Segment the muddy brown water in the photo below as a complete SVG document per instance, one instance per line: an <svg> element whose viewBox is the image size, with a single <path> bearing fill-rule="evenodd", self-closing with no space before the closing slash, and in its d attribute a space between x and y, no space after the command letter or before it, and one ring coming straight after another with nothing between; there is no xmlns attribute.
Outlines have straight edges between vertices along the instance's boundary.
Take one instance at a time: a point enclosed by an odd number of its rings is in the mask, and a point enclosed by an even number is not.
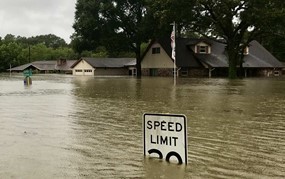
<svg viewBox="0 0 285 179"><path fill-rule="evenodd" d="M28 87L24 86L22 75L14 75L10 76L1 74L0 79L0 178L177 178L285 178L285 78L254 78L241 80L184 78L177 80L177 84L173 86L173 78L150 78L144 77L140 79L129 77L76 77L64 75L36 75L32 77L34 83ZM188 129L188 165L179 165L143 156L142 125L142 115L147 112L183 114L187 117Z"/></svg>

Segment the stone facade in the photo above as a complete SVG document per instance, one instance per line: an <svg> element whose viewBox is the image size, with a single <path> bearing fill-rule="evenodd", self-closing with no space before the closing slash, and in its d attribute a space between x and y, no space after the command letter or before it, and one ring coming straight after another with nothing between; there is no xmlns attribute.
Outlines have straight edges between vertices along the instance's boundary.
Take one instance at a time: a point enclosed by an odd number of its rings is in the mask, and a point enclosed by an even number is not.
<svg viewBox="0 0 285 179"><path fill-rule="evenodd" d="M282 69L275 69L268 68L264 69L258 69L257 72L257 76L263 77L267 77L280 76L282 75Z"/></svg>
<svg viewBox="0 0 285 179"><path fill-rule="evenodd" d="M208 77L208 69L202 68L189 68L185 69L182 70L180 68L178 71L178 76L183 77ZM159 68L153 69L146 68L142 69L142 76L155 76L168 77L173 76L173 69L167 68Z"/></svg>
<svg viewBox="0 0 285 179"><path fill-rule="evenodd" d="M147 68L143 68L142 71L142 76L163 76L161 77L173 76L173 69L167 68L150 68L152 69Z"/></svg>
<svg viewBox="0 0 285 179"><path fill-rule="evenodd" d="M282 74L282 69L275 69L267 68L261 69L255 68L257 69L247 69L246 71L245 77L268 77L281 76ZM207 68L183 68L178 70L178 76L181 77L209 77L209 69ZM173 69L167 68L157 68L153 69L146 68L142 69L142 76L154 76L169 77L173 76ZM228 69L226 68L216 68L218 69L214 69L211 73L211 77L227 77L228 75Z"/></svg>
<svg viewBox="0 0 285 179"><path fill-rule="evenodd" d="M204 68L189 68L188 71L188 77L208 77L208 69ZM179 73L179 76L184 76L183 73L183 71Z"/></svg>

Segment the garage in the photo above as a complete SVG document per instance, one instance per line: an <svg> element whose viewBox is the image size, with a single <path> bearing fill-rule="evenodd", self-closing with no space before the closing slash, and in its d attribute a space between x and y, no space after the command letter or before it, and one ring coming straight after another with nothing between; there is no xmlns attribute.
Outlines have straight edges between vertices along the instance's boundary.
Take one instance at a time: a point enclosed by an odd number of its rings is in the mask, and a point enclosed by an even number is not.
<svg viewBox="0 0 285 179"><path fill-rule="evenodd" d="M109 76L134 75L136 71L135 65L136 63L136 59L134 58L82 58L77 61L77 62L73 64L71 68L73 69L73 75L78 76Z"/></svg>

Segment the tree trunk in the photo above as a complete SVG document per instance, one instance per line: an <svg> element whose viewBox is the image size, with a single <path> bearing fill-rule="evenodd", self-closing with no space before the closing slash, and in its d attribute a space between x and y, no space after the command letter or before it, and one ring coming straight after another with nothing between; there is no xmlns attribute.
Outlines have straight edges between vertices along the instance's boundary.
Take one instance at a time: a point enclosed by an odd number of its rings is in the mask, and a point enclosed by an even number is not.
<svg viewBox="0 0 285 179"><path fill-rule="evenodd" d="M239 78L241 78L241 80L244 76L245 72L243 67L243 63L242 59L240 59L239 64Z"/></svg>
<svg viewBox="0 0 285 179"><path fill-rule="evenodd" d="M136 62L138 63L136 63L137 77L141 77L142 73L141 72L141 57L139 57L139 60L137 57Z"/></svg>
<svg viewBox="0 0 285 179"><path fill-rule="evenodd" d="M229 72L228 77L231 79L236 79L237 77L237 70L236 63L235 63L231 60L229 64Z"/></svg>
<svg viewBox="0 0 285 179"><path fill-rule="evenodd" d="M140 51L140 44L138 45L137 43L136 56L136 63L137 77L139 77L140 78L142 74L141 71L141 63L142 59Z"/></svg>
<svg viewBox="0 0 285 179"><path fill-rule="evenodd" d="M228 49L227 47L228 57L229 64L228 77L230 79L236 79L237 77L237 69L238 59L236 57L236 53L233 47L229 47Z"/></svg>

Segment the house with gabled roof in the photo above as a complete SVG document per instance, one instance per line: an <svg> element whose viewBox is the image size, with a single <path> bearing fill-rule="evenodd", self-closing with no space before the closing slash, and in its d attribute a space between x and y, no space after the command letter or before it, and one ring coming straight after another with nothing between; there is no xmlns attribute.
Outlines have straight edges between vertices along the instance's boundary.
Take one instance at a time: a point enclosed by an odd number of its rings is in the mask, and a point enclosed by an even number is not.
<svg viewBox="0 0 285 179"><path fill-rule="evenodd" d="M8 71L15 72L22 72L25 70L30 69L34 72L32 73L64 73L71 74L72 72L71 66L77 61L75 60L71 60L61 59L57 59L59 60L43 61L36 61L26 64L11 68L12 69L7 69Z"/></svg>
<svg viewBox="0 0 285 179"><path fill-rule="evenodd" d="M71 68L73 69L73 73L72 74L76 76L89 76L114 75L136 75L136 59L134 58L80 58L77 62L72 65Z"/></svg>
<svg viewBox="0 0 285 179"><path fill-rule="evenodd" d="M172 53L170 37L165 39L153 40L149 45L143 55L141 64L142 70L142 75L149 76L173 76L173 68L175 66L179 76L192 77L201 77L206 76L210 77L215 76L227 76L228 70L228 59L225 50L225 44L215 41L207 39L201 39L179 38L176 39L176 58L175 65L173 60L171 58L171 51ZM278 76L282 74L283 65L269 52L260 44L256 41L252 41L244 52L243 65L245 77L252 76Z"/></svg>

